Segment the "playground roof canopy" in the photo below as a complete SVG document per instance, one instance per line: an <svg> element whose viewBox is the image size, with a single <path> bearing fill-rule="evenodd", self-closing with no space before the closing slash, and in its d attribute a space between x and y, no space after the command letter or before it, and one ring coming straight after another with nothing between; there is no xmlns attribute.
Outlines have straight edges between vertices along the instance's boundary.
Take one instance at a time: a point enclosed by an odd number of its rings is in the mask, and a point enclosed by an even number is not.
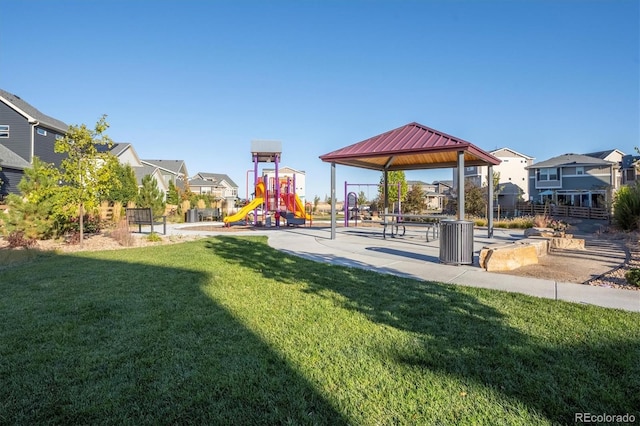
<svg viewBox="0 0 640 426"><path fill-rule="evenodd" d="M498 165L502 161L469 142L414 122L326 154L319 157L322 161L361 168L377 170L412 170L457 167L458 152L464 152L464 166Z"/></svg>

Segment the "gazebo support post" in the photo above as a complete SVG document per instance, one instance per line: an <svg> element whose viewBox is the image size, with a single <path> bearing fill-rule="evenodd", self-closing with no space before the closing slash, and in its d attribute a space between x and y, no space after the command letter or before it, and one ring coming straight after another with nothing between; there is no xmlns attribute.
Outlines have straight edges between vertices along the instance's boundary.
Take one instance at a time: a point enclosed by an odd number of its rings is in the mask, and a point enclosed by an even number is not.
<svg viewBox="0 0 640 426"><path fill-rule="evenodd" d="M336 237L336 177L336 163L332 161L331 166L331 238L333 241Z"/></svg>
<svg viewBox="0 0 640 426"><path fill-rule="evenodd" d="M489 164L488 169L488 174L487 178L488 186L488 199L487 226L488 238L493 238L494 219L493 215L494 211L494 189L493 170L493 166Z"/></svg>
<svg viewBox="0 0 640 426"><path fill-rule="evenodd" d="M458 186L457 190L458 194L458 205L457 220L465 220L465 210L464 171L464 151L458 151L457 160L457 174L458 172L457 180Z"/></svg>
<svg viewBox="0 0 640 426"><path fill-rule="evenodd" d="M385 215L389 213L389 202L388 181L388 169L385 168L383 172L383 212Z"/></svg>

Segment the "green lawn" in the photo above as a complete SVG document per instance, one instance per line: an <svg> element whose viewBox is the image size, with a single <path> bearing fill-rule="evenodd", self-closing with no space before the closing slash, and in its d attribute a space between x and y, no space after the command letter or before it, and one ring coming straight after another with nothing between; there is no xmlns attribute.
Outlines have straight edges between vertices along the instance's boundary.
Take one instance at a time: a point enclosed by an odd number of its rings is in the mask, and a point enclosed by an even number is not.
<svg viewBox="0 0 640 426"><path fill-rule="evenodd" d="M633 413L640 420L640 315L507 293L386 276L367 271L320 264L287 255L269 248L264 237L220 237L179 244L106 252L38 256L0 269L0 424L358 424L572 424L575 412L618 414Z"/></svg>

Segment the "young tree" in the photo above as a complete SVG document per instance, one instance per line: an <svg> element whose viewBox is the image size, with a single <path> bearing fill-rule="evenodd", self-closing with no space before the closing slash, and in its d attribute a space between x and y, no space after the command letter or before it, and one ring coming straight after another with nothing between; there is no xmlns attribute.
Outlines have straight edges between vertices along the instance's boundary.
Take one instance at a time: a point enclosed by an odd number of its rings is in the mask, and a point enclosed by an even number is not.
<svg viewBox="0 0 640 426"><path fill-rule="evenodd" d="M357 203L359 207L365 206L367 202L367 199L364 191L360 191L358 194L357 199Z"/></svg>
<svg viewBox="0 0 640 426"><path fill-rule="evenodd" d="M387 186L388 184L388 202L393 206L391 211L395 211L395 203L399 202L398 193L398 185L400 185L400 192L401 194L400 201L405 201L408 188L404 171L391 171L387 173L388 179ZM380 178L380 184L378 192L380 200L384 200L384 171Z"/></svg>
<svg viewBox="0 0 640 426"><path fill-rule="evenodd" d="M145 175L142 180L142 187L140 190L136 199L136 206L143 208L151 208L155 218L163 215L165 207L163 193L158 189L156 180L150 175Z"/></svg>
<svg viewBox="0 0 640 426"><path fill-rule="evenodd" d="M56 230L56 224L60 222L60 215L61 210L59 206L60 193L59 180L60 172L52 165L41 161L38 157L34 157L33 167L25 169L23 177L18 185L22 195L10 194L7 198L7 203L9 207L5 222L5 233L22 232L27 239L45 239L54 235Z"/></svg>
<svg viewBox="0 0 640 426"><path fill-rule="evenodd" d="M317 195L316 194L313 200L313 211L316 212L317 212L318 206L320 201L320 197Z"/></svg>
<svg viewBox="0 0 640 426"><path fill-rule="evenodd" d="M484 217L487 209L486 190L478 186L470 180L465 180L465 212L470 215L480 217Z"/></svg>
<svg viewBox="0 0 640 426"><path fill-rule="evenodd" d="M175 205L179 204L180 198L177 187L176 186L173 181L174 180L170 180L169 182L167 194L167 203L170 204L175 204Z"/></svg>
<svg viewBox="0 0 640 426"><path fill-rule="evenodd" d="M403 211L417 214L421 213L424 208L424 204L425 196L422 186L418 184L410 186L412 187L407 193L406 199L403 205Z"/></svg>
<svg viewBox="0 0 640 426"><path fill-rule="evenodd" d="M112 184L111 167L104 167L115 159L108 149L99 149L99 147L111 148L113 142L105 133L109 126L105 114L98 121L93 129L89 129L86 125L70 125L66 135L55 142L54 152L64 153L68 156L61 162L62 178L65 188L65 193L69 202L78 206L79 229L80 235L80 244L82 244L84 227L83 220L85 210L91 211L98 207L100 201L109 190Z"/></svg>

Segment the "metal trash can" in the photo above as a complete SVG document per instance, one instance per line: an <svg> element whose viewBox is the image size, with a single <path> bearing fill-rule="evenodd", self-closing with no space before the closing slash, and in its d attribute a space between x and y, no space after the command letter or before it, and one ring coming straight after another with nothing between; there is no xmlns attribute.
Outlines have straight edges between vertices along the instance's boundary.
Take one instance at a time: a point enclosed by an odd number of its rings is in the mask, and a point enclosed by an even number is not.
<svg viewBox="0 0 640 426"><path fill-rule="evenodd" d="M198 222L198 216L197 209L190 209L186 211L185 216L186 214L185 221L185 222L189 223L193 223Z"/></svg>
<svg viewBox="0 0 640 426"><path fill-rule="evenodd" d="M464 264L473 264L473 232L474 222L461 220L445 220L440 223L440 248L439 259L442 263L459 265Z"/></svg>

